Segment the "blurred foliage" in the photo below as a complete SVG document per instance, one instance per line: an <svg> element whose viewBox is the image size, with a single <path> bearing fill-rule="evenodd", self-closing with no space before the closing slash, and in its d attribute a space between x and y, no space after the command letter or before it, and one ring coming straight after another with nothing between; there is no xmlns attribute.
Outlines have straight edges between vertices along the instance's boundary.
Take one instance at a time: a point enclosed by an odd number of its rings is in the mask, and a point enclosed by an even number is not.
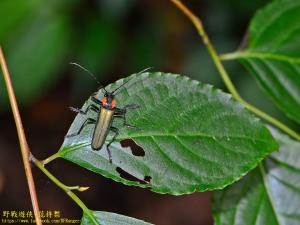
<svg viewBox="0 0 300 225"><path fill-rule="evenodd" d="M60 82L67 82L71 81L71 85L63 83L64 87L71 87L70 95L75 102L79 104L96 89L97 83L82 71L69 65L68 62L76 62L86 67L97 76L100 82L105 84L152 65L154 71L161 71L185 74L195 79L215 85L221 88L225 88L210 58L193 28L177 9L169 1L106 0L76 1L66 0L62 1L56 0L46 2L39 0L1 0L0 5L0 40L6 55L19 102L24 106L29 105L46 95L50 94L51 89ZM209 0L198 1L194 0L186 2L191 9L200 16L217 49L220 53L233 51L239 46L250 19L256 10L266 4L267 0L240 1L236 0L223 1L217 0ZM256 83L245 70L235 63L225 63L241 93L249 101L281 119L286 119L269 101L267 97L260 92ZM7 98L3 84L3 79L0 79L0 90L1 112L7 107Z"/></svg>
<svg viewBox="0 0 300 225"><path fill-rule="evenodd" d="M16 93L18 99L21 104L27 103L39 97L57 80L61 66L63 65L70 46L71 30L70 23L70 19L67 12L67 2L63 4L56 2L52 2L46 7L37 0L25 1L12 1L6 0L0 2L1 16L7 19L1 19L2 23L0 27L1 41L8 63ZM4 93L4 86L2 78L1 80L1 102L3 102L6 107L8 103L7 97Z"/></svg>

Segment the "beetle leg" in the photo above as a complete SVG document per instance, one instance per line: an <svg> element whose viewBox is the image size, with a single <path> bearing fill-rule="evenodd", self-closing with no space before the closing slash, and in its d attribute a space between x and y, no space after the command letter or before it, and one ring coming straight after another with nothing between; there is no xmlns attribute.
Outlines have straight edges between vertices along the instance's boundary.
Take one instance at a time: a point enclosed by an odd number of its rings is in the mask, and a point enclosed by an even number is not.
<svg viewBox="0 0 300 225"><path fill-rule="evenodd" d="M110 130L114 132L115 134L108 144L107 145L107 150L109 158L109 162L112 163L112 159L111 152L109 148L112 143L113 141L114 143L114 141L119 134L119 129L115 127L110 127Z"/></svg>
<svg viewBox="0 0 300 225"><path fill-rule="evenodd" d="M126 109L124 110L129 109L136 109L140 107L138 104L131 103L133 104L128 104L123 107L123 109Z"/></svg>
<svg viewBox="0 0 300 225"><path fill-rule="evenodd" d="M122 108L117 108L115 109L114 118L122 118L124 121L123 126L127 126L125 127L135 129L137 130L141 130L139 128L134 126L127 123L127 119L126 116L127 109L136 109L140 107L139 105L135 104L129 104L127 105L126 105Z"/></svg>
<svg viewBox="0 0 300 225"><path fill-rule="evenodd" d="M126 109L116 108L115 109L115 114L120 114L121 115L126 113Z"/></svg>
<svg viewBox="0 0 300 225"><path fill-rule="evenodd" d="M85 126L89 124L95 124L96 122L97 121L91 118L87 118L76 133L64 136L68 138L71 137L73 137L79 135Z"/></svg>
<svg viewBox="0 0 300 225"><path fill-rule="evenodd" d="M93 110L93 111L98 113L100 110L97 105L99 105L102 106L102 102L96 98L94 95L97 94L97 92L95 93L91 97L92 102L96 104L92 104L88 106L85 110L81 110L82 109L74 108L74 107L69 107L73 111L78 113L86 115L87 113L90 109ZM94 105L97 104L97 105Z"/></svg>
<svg viewBox="0 0 300 225"><path fill-rule="evenodd" d="M95 103L102 106L102 102L95 97L96 96L91 96L91 100Z"/></svg>
<svg viewBox="0 0 300 225"><path fill-rule="evenodd" d="M136 109L140 107L138 104L128 104L126 105L122 108L117 108L115 109L117 113L126 113L127 111L127 109Z"/></svg>
<svg viewBox="0 0 300 225"><path fill-rule="evenodd" d="M91 110L98 113L99 112L99 108L95 105L92 104L90 105L84 110L78 109L79 108L69 107L69 109L77 113L79 113L85 115L86 115L89 110Z"/></svg>
<svg viewBox="0 0 300 225"><path fill-rule="evenodd" d="M124 123L123 122L123 126L127 126L125 127L130 128L137 130L141 130L137 127L129 124L128 125L125 113L115 113L114 116L114 118L119 118L123 119Z"/></svg>

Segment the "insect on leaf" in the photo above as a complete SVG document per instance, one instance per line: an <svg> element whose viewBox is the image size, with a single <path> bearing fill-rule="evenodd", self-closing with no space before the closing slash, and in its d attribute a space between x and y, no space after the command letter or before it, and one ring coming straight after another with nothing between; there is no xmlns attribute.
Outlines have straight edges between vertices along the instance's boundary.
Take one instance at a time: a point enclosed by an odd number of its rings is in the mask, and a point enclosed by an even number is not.
<svg viewBox="0 0 300 225"><path fill-rule="evenodd" d="M120 133L116 140L111 146L112 164L109 163L105 144L100 151L93 151L90 146L94 125L87 125L78 136L66 138L59 152L60 156L90 170L124 184L150 188L153 192L168 193L176 195L200 191L219 189L237 180L255 167L268 153L277 150L277 143L261 122L246 110L229 95L210 86L180 75L159 73L144 73L138 76L133 75L106 87L107 91L112 91L126 81L130 80L116 97L120 108L127 104L134 103L139 105L139 109L129 110L126 115L129 123L139 128L139 130L122 127L122 120L116 119L112 125L120 129ZM76 133L88 116L96 120L97 114L91 111L88 115L77 115L67 134ZM81 109L85 109L92 103L89 99ZM100 90L96 96L99 100L103 94ZM107 142L111 139L112 135L108 135Z"/></svg>

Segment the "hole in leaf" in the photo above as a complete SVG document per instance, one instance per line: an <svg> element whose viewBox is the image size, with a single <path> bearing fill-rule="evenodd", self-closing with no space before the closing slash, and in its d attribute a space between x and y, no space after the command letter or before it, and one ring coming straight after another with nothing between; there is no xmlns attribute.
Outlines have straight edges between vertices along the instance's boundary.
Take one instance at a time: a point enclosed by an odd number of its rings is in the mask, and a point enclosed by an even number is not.
<svg viewBox="0 0 300 225"><path fill-rule="evenodd" d="M119 167L117 167L116 170L122 178L130 181L138 182L142 184L149 184L151 180L151 176L145 176L144 180L141 180L130 174Z"/></svg>
<svg viewBox="0 0 300 225"><path fill-rule="evenodd" d="M131 150L133 155L136 156L145 156L145 151L131 139L125 139L121 141L120 142L121 146L124 147L129 147Z"/></svg>
<svg viewBox="0 0 300 225"><path fill-rule="evenodd" d="M146 176L145 175L144 180L146 183L150 183L152 178L151 176Z"/></svg>

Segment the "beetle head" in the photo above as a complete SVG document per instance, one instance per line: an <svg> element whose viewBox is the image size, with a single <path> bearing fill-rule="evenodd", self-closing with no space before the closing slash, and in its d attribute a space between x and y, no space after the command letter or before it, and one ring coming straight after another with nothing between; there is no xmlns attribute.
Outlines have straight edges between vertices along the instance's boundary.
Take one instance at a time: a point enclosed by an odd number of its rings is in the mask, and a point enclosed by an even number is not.
<svg viewBox="0 0 300 225"><path fill-rule="evenodd" d="M108 92L106 91L103 98L101 100L102 106L107 109L113 109L115 108L117 103L114 97L114 96L113 92Z"/></svg>
<svg viewBox="0 0 300 225"><path fill-rule="evenodd" d="M109 102L110 102L114 99L114 95L113 92L108 92L106 91L104 95L104 97L106 97L108 101Z"/></svg>

